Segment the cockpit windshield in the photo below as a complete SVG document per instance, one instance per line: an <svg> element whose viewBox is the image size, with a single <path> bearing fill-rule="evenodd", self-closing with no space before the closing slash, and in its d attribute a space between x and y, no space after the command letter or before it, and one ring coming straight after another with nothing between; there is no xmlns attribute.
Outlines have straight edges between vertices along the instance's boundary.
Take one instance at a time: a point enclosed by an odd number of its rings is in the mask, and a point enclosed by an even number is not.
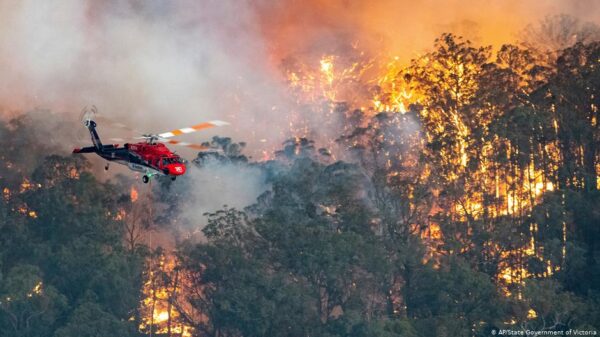
<svg viewBox="0 0 600 337"><path fill-rule="evenodd" d="M162 161L163 166L165 166L171 164L177 163L181 163L180 159L177 157L173 157L169 158L163 158Z"/></svg>

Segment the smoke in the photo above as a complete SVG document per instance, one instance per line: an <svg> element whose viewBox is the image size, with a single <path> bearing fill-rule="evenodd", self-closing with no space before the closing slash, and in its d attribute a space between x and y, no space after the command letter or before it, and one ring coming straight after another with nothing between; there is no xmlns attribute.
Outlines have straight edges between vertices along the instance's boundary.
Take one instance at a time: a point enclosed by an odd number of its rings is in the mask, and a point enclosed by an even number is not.
<svg viewBox="0 0 600 337"><path fill-rule="evenodd" d="M504 43L514 42L520 32L527 24L537 22L550 15L567 14L585 21L598 22L600 18L600 3L594 0L504 0L500 1L488 0L424 0L420 1L400 0L362 1L335 0L308 0L304 1L284 1L274 5L267 1L260 8L263 31L269 41L274 41L274 48L279 58L291 53L307 53L340 52L355 47L375 53L395 55L405 61L420 54L432 45L432 41L442 33L449 32L464 36L478 43L498 46Z"/></svg>
<svg viewBox="0 0 600 337"><path fill-rule="evenodd" d="M66 0L58 2L21 1L1 4L4 29L0 30L0 70L4 77L0 89L0 105L5 111L26 110L39 107L62 111L80 111L83 106L96 104L102 113L121 120L139 130L157 132L192 125L204 120L221 119L230 121L243 135L252 129L268 132L267 123L271 118L260 118L262 113L272 111L272 106L285 106L286 99L266 57L264 45L254 26L252 10L244 3L213 1L199 3L195 1L139 1L98 3L91 1Z"/></svg>
<svg viewBox="0 0 600 337"><path fill-rule="evenodd" d="M75 121L82 107L95 104L103 114L145 132L159 132L216 119L230 121L231 126L185 137L181 140L200 142L217 134L229 136L238 141L246 141L251 152L276 148L289 136L290 122L304 124L317 135L341 130L344 126L325 123L315 109L300 109L290 96L281 73L282 61L291 57L319 68L318 58L329 53L341 54L360 51L376 55L399 56L401 60L407 61L426 50L440 33L453 31L485 45L511 42L525 25L552 14L567 13L595 23L600 17L600 7L595 0L427 0L421 1L403 0L361 1L339 0L272 1L218 0L150 0L108 1L78 0L42 1L0 1L0 110L5 115L39 108L63 112ZM225 167L215 167L218 177L208 167L199 173L189 172L199 190L197 208L188 210L193 219L224 204L240 208L250 204L264 188L257 172ZM101 135L106 137L108 127L98 125ZM57 127L45 139L59 136ZM300 116L291 116L290 111L300 112Z"/></svg>
<svg viewBox="0 0 600 337"><path fill-rule="evenodd" d="M407 60L426 49L441 32L454 31L485 43L499 43L514 40L517 30L550 14L566 13L594 21L600 17L600 7L592 0L478 1L474 0L376 1L318 0L296 1L195 1L139 0L102 2L73 0L46 2L26 0L0 2L2 25L0 32L0 71L3 77L0 87L0 107L5 111L22 111L38 107L61 111L79 111L83 106L96 104L104 114L123 120L140 130L154 132L186 126L203 120L222 119L232 122L233 126L216 132L251 142L266 138L272 147L289 136L290 111L294 108L278 71L282 59L292 56L308 58L307 63L316 62L312 56L358 48L374 53L396 54Z"/></svg>
<svg viewBox="0 0 600 337"><path fill-rule="evenodd" d="M222 119L232 122L231 127L206 133L207 138L218 132L248 142L251 149L263 146L258 140L265 140L271 149L289 136L290 111L295 109L279 72L281 61L287 57L306 58L306 63L318 65L316 57L332 52L342 53L356 47L371 53L393 54L407 60L424 51L441 32L453 31L484 43L499 43L513 40L517 32L528 23L537 21L549 14L568 13L595 22L600 16L600 8L594 0L531 0L527 1L427 0L418 2L405 0L361 1L334 0L280 1L193 1L141 0L97 2L76 0L46 1L0 1L1 24L0 35L0 108L5 111L24 111L39 107L56 111L79 112L83 106L96 104L103 114L120 119L141 131L156 132L191 125L203 120ZM319 127L319 123L310 121L310 126Z"/></svg>
<svg viewBox="0 0 600 337"><path fill-rule="evenodd" d="M203 161L201 168L191 167L187 173L189 181L194 188L190 190L191 194L188 207L184 207L184 212L180 215L194 228L203 228L206 223L205 213L214 212L221 209L225 206L242 210L246 207L256 202L256 198L270 187L265 180L265 173L257 167L228 162L227 163L214 159L208 159Z"/></svg>

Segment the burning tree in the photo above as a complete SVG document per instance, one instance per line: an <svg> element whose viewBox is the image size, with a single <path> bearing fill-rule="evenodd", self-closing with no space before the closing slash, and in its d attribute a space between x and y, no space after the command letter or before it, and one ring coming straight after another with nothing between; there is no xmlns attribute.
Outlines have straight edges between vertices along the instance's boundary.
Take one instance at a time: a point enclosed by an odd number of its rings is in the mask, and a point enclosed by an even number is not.
<svg viewBox="0 0 600 337"><path fill-rule="evenodd" d="M549 317L549 308L536 302L545 290L531 291L539 279L571 279L567 272L575 272L568 259L576 259L583 246L592 257L598 235L590 229L596 213L578 207L584 218L573 215L575 200L594 200L598 186L597 89L597 44L577 45L563 52L554 65L534 51L511 45L501 46L493 59L490 47L480 47L447 33L435 42L434 50L419 57L405 68L381 67L382 72L357 71L361 66L345 66L337 56L324 56L316 66L288 72L291 86L310 102L329 103L331 109L342 107L343 135L337 139L334 157L353 162L355 166L331 162L314 154L320 142L307 139L305 130L298 130L299 137L286 142L276 161L263 164L273 186L251 209L252 217L227 217L231 210L211 214L214 229L206 233L210 241L182 252L183 269L193 274L192 287L199 289L189 299L192 306L207 315L194 325L205 334L258 335L279 331L287 334L332 333L343 331L392 331L392 325L372 323L383 317L396 319L398 331L409 334L416 329L425 334L422 324L435 323L435 334L474 335L493 326L537 326ZM305 323L302 331L281 324L290 318L268 309L286 306L298 313L294 319ZM562 318L556 324L575 325L573 308L565 304ZM308 295L284 304L281 300L299 292ZM352 100L342 100L354 88L360 88ZM340 176L349 186L332 188ZM490 301L503 304L491 309L486 304ZM263 295L276 284L279 291ZM371 61L361 67L377 69ZM564 295L560 287L548 290Z"/></svg>

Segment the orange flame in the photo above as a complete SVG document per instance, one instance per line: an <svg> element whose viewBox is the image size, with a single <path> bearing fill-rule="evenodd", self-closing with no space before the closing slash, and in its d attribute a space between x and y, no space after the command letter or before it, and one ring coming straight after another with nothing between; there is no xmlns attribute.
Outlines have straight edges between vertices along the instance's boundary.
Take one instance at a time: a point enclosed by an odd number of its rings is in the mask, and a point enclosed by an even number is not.
<svg viewBox="0 0 600 337"><path fill-rule="evenodd" d="M130 190L130 198L131 202L136 202L138 199L138 192L133 185Z"/></svg>

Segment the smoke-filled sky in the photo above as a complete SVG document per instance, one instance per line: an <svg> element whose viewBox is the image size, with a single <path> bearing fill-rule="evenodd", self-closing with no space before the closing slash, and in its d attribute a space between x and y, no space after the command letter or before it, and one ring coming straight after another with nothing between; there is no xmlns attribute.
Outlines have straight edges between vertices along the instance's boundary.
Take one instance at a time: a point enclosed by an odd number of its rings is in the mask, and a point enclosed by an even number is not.
<svg viewBox="0 0 600 337"><path fill-rule="evenodd" d="M351 46L366 49L373 53L396 55L407 60L431 46L434 38L443 32L452 31L484 43L496 44L513 40L521 28L548 15L566 13L588 21L598 22L600 11L597 0L380 0L310 0L254 1L232 0L177 1L171 0L99 1L70 0L50 1L23 0L18 1L0 0L0 109L6 114L39 107L72 113L75 120L82 107L94 104L107 116L121 119L141 131L161 131L191 125L205 120L220 119L231 122L232 126L217 132L229 134L239 141L265 139L278 142L285 138L280 131L288 129L286 114L292 103L286 92L279 69L280 60L290 56L300 58L342 51ZM211 132L187 139L204 141Z"/></svg>
<svg viewBox="0 0 600 337"><path fill-rule="evenodd" d="M286 41L285 45L279 46L282 53L288 53L296 47L298 51L309 51L315 47L338 46L348 40L359 45L384 47L386 52L408 59L431 46L434 39L444 32L453 32L485 44L500 44L514 41L521 29L528 24L535 23L549 15L567 14L585 21L597 22L600 17L600 2L596 0L421 0L417 1L405 0L354 1L350 0L318 0L296 1L280 1L275 7L267 1L259 10L266 15L261 15L261 20L267 40L276 42Z"/></svg>

